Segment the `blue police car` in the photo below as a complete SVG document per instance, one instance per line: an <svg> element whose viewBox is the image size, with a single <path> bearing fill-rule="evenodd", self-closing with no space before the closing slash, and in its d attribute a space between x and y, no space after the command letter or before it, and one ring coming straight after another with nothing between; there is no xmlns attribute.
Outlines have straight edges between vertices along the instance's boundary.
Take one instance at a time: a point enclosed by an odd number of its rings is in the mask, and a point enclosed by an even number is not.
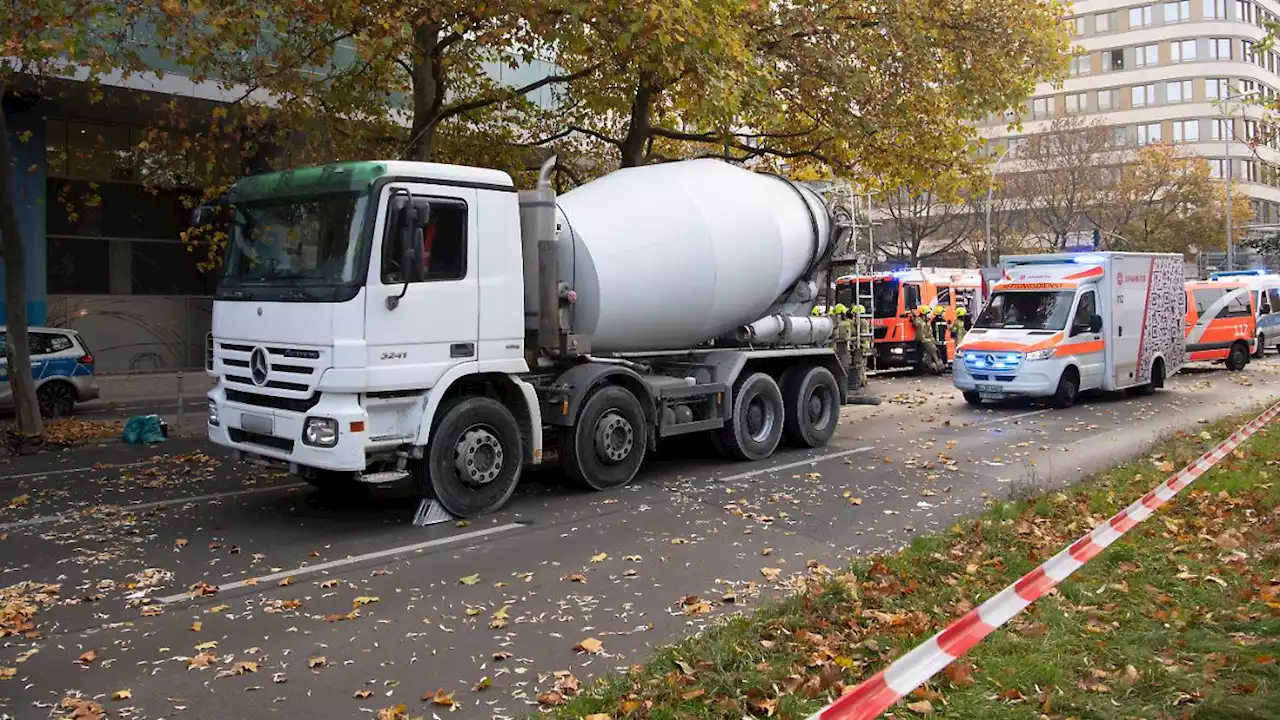
<svg viewBox="0 0 1280 720"><path fill-rule="evenodd" d="M61 328L31 327L29 333L31 371L35 381L41 414L47 418L70 415L77 403L97 398L100 392L96 382L94 359L83 338L75 331ZM7 328L0 326L0 408L12 408L13 402L8 373L8 360L2 356Z"/></svg>

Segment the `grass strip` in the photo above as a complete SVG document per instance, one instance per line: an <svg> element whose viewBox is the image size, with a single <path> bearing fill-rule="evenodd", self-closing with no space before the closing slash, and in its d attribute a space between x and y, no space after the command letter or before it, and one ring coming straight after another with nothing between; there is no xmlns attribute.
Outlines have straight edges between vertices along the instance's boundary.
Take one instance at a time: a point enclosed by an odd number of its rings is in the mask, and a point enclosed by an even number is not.
<svg viewBox="0 0 1280 720"><path fill-rule="evenodd" d="M1234 720L1280 718L1280 531L1280 425L1271 424L1145 522L891 711L895 717L1002 718L1205 718ZM797 581L799 593L659 651L651 661L593 686L552 710L557 718L684 718L805 717L1004 588L1250 420L1250 414L1175 435L1150 454L1073 487L1024 500L993 503L981 516L955 524L948 532L920 538L900 554L866 559L836 573L819 566Z"/></svg>

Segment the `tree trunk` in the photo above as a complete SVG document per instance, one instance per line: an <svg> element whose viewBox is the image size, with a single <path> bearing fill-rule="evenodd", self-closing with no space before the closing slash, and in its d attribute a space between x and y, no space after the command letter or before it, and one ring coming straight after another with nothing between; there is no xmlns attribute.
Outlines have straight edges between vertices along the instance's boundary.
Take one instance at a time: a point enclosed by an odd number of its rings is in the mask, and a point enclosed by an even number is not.
<svg viewBox="0 0 1280 720"><path fill-rule="evenodd" d="M441 111L446 93L441 52L439 48L440 27L429 23L424 23L414 30L414 43L411 68L413 107L414 112L409 142L404 155L406 160L427 161L432 158Z"/></svg>
<svg viewBox="0 0 1280 720"><path fill-rule="evenodd" d="M639 79L631 107L631 113L626 135L620 147L620 167L636 167L644 163L646 145L652 136L651 114L654 97L659 91L654 74L643 71Z"/></svg>
<svg viewBox="0 0 1280 720"><path fill-rule="evenodd" d="M43 435L42 419L39 410L31 368L28 338L26 261L24 248L16 212L12 178L14 163L5 116L0 108L0 236L4 266L6 315L7 328L5 346L5 354L8 360L8 377L15 405L18 434L24 438L37 438ZM5 95L5 85L0 81L0 102Z"/></svg>

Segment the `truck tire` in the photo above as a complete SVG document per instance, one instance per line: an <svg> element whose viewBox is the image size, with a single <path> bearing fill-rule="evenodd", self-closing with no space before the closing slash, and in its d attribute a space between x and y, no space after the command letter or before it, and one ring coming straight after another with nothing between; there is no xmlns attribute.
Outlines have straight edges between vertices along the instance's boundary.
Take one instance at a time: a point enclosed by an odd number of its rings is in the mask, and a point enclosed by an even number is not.
<svg viewBox="0 0 1280 720"><path fill-rule="evenodd" d="M419 477L420 487L455 517L471 518L497 510L508 500L515 490L521 473L524 454L518 425L510 410L497 400L483 397L459 399L443 411L433 433L426 458L415 466L426 471L425 484Z"/></svg>
<svg viewBox="0 0 1280 720"><path fill-rule="evenodd" d="M814 448L824 446L834 434L838 423L841 404L839 386L834 376L827 368L817 365L808 367L795 367L783 374L782 391L785 411L784 420L784 435L790 443L801 447Z"/></svg>
<svg viewBox="0 0 1280 720"><path fill-rule="evenodd" d="M1074 405L1078 394L1079 386L1078 375L1069 367L1062 374L1055 393L1050 399L1050 405L1057 409L1067 409Z"/></svg>
<svg viewBox="0 0 1280 720"><path fill-rule="evenodd" d="M648 429L642 406L633 393L624 387L608 385L592 393L583 405L575 425L562 431L559 440L559 458L565 472L572 484L583 489L604 490L625 486L634 478L642 464L648 448Z"/></svg>
<svg viewBox="0 0 1280 720"><path fill-rule="evenodd" d="M1266 335L1260 331L1257 336L1256 349L1251 356L1259 360L1266 355Z"/></svg>
<svg viewBox="0 0 1280 720"><path fill-rule="evenodd" d="M1225 362L1225 366L1228 371L1239 371L1244 369L1249 361L1250 355L1247 346L1242 342L1236 342L1230 349L1229 354Z"/></svg>
<svg viewBox="0 0 1280 720"><path fill-rule="evenodd" d="M759 460L769 457L777 447L781 439L785 421L785 412L781 391L772 377L764 373L754 373L739 384L734 394L730 423L719 431L718 437L719 445L728 457L742 460Z"/></svg>

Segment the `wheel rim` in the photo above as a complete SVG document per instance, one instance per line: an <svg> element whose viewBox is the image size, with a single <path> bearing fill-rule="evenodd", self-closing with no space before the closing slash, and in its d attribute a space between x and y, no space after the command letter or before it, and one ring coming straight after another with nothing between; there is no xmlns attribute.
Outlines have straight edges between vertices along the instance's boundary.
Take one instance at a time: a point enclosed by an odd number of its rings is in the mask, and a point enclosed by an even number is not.
<svg viewBox="0 0 1280 720"><path fill-rule="evenodd" d="M69 389L59 384L42 386L38 394L38 401L42 415L49 416L61 414L74 405Z"/></svg>
<svg viewBox="0 0 1280 720"><path fill-rule="evenodd" d="M464 484L473 487L480 487L492 483L500 474L503 468L505 457L501 442L491 428L484 426L473 426L463 433L455 445L454 454L454 467L458 477Z"/></svg>
<svg viewBox="0 0 1280 720"><path fill-rule="evenodd" d="M616 464L626 459L631 453L635 443L635 435L634 428L630 421L615 411L609 411L598 420L594 432L594 443L596 452L599 458L606 462Z"/></svg>
<svg viewBox="0 0 1280 720"><path fill-rule="evenodd" d="M810 427L816 430L824 430L832 420L834 403L828 386L819 385L814 388L808 399L807 406L808 420Z"/></svg>
<svg viewBox="0 0 1280 720"><path fill-rule="evenodd" d="M764 401L761 397L757 396L749 402L746 413L746 423L748 434L753 441L757 443L765 442L770 437L777 422L776 411L772 405Z"/></svg>

